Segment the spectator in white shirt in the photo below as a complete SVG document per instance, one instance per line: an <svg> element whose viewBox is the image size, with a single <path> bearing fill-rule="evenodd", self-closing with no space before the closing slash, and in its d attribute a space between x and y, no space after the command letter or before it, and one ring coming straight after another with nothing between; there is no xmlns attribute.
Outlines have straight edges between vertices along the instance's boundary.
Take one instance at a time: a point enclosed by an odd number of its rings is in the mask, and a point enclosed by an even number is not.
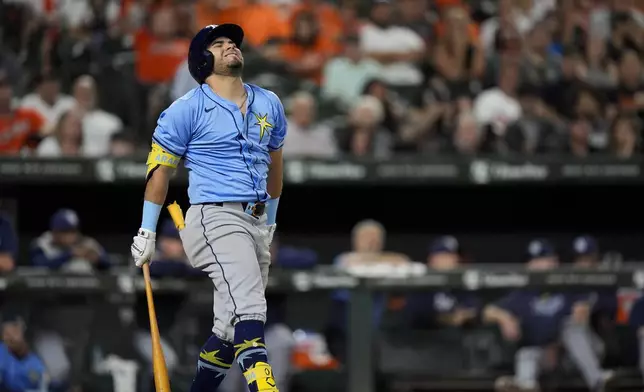
<svg viewBox="0 0 644 392"><path fill-rule="evenodd" d="M359 46L359 39L356 37L348 37L345 42L345 47L343 55L335 58L327 62L323 72L323 76L322 94L325 98L338 100L348 107L360 97L367 81L377 78L382 68L378 62L364 57Z"/></svg>
<svg viewBox="0 0 644 392"><path fill-rule="evenodd" d="M284 155L292 157L330 158L336 156L337 152L336 143L332 127L322 124L316 122L316 100L310 93L302 91L294 94L290 100L288 107L288 133L284 147Z"/></svg>
<svg viewBox="0 0 644 392"><path fill-rule="evenodd" d="M96 84L93 78L87 74L78 78L75 83L73 89L73 94L77 104L77 107L83 115L83 137L87 145L86 154L90 157L98 157L107 155L109 151L110 139L112 135L123 128L122 121L116 116L98 108Z"/></svg>
<svg viewBox="0 0 644 392"><path fill-rule="evenodd" d="M86 156L86 144L84 139L83 132L82 118L79 112L71 110L60 116L58 122L52 135L48 136L40 142L36 151L36 155L40 157L50 158L73 157L81 157Z"/></svg>
<svg viewBox="0 0 644 392"><path fill-rule="evenodd" d="M60 80L53 74L41 74L36 81L36 91L27 95L22 100L20 106L24 108L29 108L39 113L46 121L43 133L47 134L53 131L61 115L71 109L75 106L75 100L71 97L60 92Z"/></svg>
<svg viewBox="0 0 644 392"><path fill-rule="evenodd" d="M415 32L409 28L393 25L392 18L394 11L389 0L376 0L371 9L370 22L361 28L360 35L360 45L363 52L369 57L377 61L383 65L381 76L383 80L392 85L403 86L410 86L422 84L423 75L415 64L423 58L426 49L424 40Z"/></svg>
<svg viewBox="0 0 644 392"><path fill-rule="evenodd" d="M516 95L518 80L518 67L515 61L506 61L500 68L498 86L485 90L475 99L473 107L474 115L480 126L491 125L494 132L498 135L504 135L507 125L519 119L522 114L522 109Z"/></svg>

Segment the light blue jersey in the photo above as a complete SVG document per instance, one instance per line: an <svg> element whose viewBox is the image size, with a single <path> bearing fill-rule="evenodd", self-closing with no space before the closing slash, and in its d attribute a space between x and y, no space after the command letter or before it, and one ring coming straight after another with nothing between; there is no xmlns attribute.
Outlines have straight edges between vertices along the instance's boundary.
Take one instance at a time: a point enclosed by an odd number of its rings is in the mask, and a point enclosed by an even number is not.
<svg viewBox="0 0 644 392"><path fill-rule="evenodd" d="M189 173L189 184L188 193L191 204L222 202L242 202L265 201L271 197L267 192L267 178L270 161L269 152L282 148L286 134L286 121L283 107L278 97L272 92L253 85L243 84L248 94L246 117L236 104L215 94L207 84L203 84L177 100L160 115L152 140L162 149L178 158L183 158Z"/></svg>

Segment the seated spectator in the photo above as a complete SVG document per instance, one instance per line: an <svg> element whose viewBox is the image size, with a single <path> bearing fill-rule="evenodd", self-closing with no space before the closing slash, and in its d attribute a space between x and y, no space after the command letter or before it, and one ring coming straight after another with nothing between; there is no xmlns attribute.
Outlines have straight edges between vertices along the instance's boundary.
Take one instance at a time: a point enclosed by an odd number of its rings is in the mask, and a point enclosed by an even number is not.
<svg viewBox="0 0 644 392"><path fill-rule="evenodd" d="M467 156L475 155L478 153L483 140L483 130L479 125L473 114L465 112L458 115L456 123L456 127L452 134L451 143L447 149L452 152Z"/></svg>
<svg viewBox="0 0 644 392"><path fill-rule="evenodd" d="M95 269L104 269L109 267L109 261L103 248L93 238L85 236L79 230L80 224L79 219L75 211L67 209L61 209L52 215L50 222L50 229L35 240L31 247L31 261L34 266L45 267L52 269L59 269L80 272L86 272Z"/></svg>
<svg viewBox="0 0 644 392"><path fill-rule="evenodd" d="M522 85L518 90L518 96L523 115L516 121L509 125L504 140L505 146L510 152L522 154L540 154L558 152L562 150L565 140L564 129L566 124L559 120L559 118L550 111L543 101L541 87L534 85Z"/></svg>
<svg viewBox="0 0 644 392"><path fill-rule="evenodd" d="M318 20L318 25L323 26L325 35L329 38L330 42L337 46L337 45L353 26L349 26L338 9L336 3L332 3L322 0L303 0L294 3L291 8L291 22L295 19L300 12L306 12L316 16ZM342 4L346 8L346 4Z"/></svg>
<svg viewBox="0 0 644 392"><path fill-rule="evenodd" d="M177 28L174 9L167 7L162 7L152 13L149 27L142 29L136 34L134 46L136 53L136 71L139 82L146 85L151 85L170 82L174 76L179 65L183 62L188 51L189 40L182 38L177 38Z"/></svg>
<svg viewBox="0 0 644 392"><path fill-rule="evenodd" d="M12 271L16 264L15 260L18 250L18 245L15 231L10 221L0 213L0 274L5 274Z"/></svg>
<svg viewBox="0 0 644 392"><path fill-rule="evenodd" d="M586 46L586 58L587 67L584 79L590 85L597 88L609 88L616 84L618 76L618 71L614 62L607 57L606 50L606 43L602 38L590 36Z"/></svg>
<svg viewBox="0 0 644 392"><path fill-rule="evenodd" d="M381 102L384 113L384 117L381 124L383 128L387 129L393 136L397 134L404 115L404 107L398 103L391 91L383 81L378 79L372 79L364 86L363 95L366 95L375 97Z"/></svg>
<svg viewBox="0 0 644 392"><path fill-rule="evenodd" d="M643 131L640 120L631 116L623 115L619 115L614 121L611 127L609 147L612 154L617 157L626 159L632 157L640 151L642 145L641 140Z"/></svg>
<svg viewBox="0 0 644 392"><path fill-rule="evenodd" d="M620 59L619 66L619 80L617 88L611 95L611 100L620 112L636 115L644 121L644 75L641 61L637 53L629 50L624 52Z"/></svg>
<svg viewBox="0 0 644 392"><path fill-rule="evenodd" d="M136 139L133 135L131 131L126 130L121 132L115 133L111 136L109 150L109 156L117 158L122 157L129 157L135 155L137 150Z"/></svg>
<svg viewBox="0 0 644 392"><path fill-rule="evenodd" d="M359 46L359 38L353 37L347 37L344 41L344 53L341 55L332 59L326 63L323 74L322 95L325 99L339 100L345 106L350 107L361 95L367 82L375 78L379 75L381 67L379 63L369 58L365 58Z"/></svg>
<svg viewBox="0 0 644 392"><path fill-rule="evenodd" d="M587 157L592 153L596 151L590 144L591 125L589 121L581 116L572 120L569 125L569 137L566 146L566 152L577 157Z"/></svg>
<svg viewBox="0 0 644 392"><path fill-rule="evenodd" d="M497 380L497 390L534 390L538 389L538 378L542 369L555 369L559 344L563 346L571 359L581 373L588 387L592 390L599 390L607 381L610 375L601 369L598 356L593 347L592 337L588 326L590 307L584 295L556 292L539 292L527 289L513 291L494 304L485 307L483 317L486 322L498 324L504 338L508 341L518 343L519 347L515 357L515 377L504 377ZM528 268L532 270L545 270L556 268L559 263L558 257L552 245L546 240L532 240L528 247Z"/></svg>
<svg viewBox="0 0 644 392"><path fill-rule="evenodd" d="M24 151L28 151L33 150L40 140L41 134L45 128L45 119L34 110L25 108L13 108L13 88L10 83L4 70L0 70L0 155L16 155Z"/></svg>
<svg viewBox="0 0 644 392"><path fill-rule="evenodd" d="M83 139L86 146L86 156L93 157L99 157L107 155L109 146L109 141L112 134L124 128L122 122L119 118L112 114L100 109L97 97L96 84L95 80L89 75L85 75L78 78L75 82L73 89L73 95L77 104L77 108L82 116L83 127Z"/></svg>
<svg viewBox="0 0 644 392"><path fill-rule="evenodd" d="M21 101L21 107L34 110L40 114L46 121L43 131L46 134L53 131L60 117L75 106L75 102L73 98L60 92L60 81L57 75L49 73L40 75L36 80L36 91L25 96Z"/></svg>
<svg viewBox="0 0 644 392"><path fill-rule="evenodd" d="M42 361L31 350L25 338L26 326L25 321L19 316L15 314L3 314L2 321L2 343L0 343L0 390L10 392L47 391L47 383L46 370Z"/></svg>
<svg viewBox="0 0 644 392"><path fill-rule="evenodd" d="M491 50L495 48L501 35L508 34L510 30L519 37L523 36L532 29L537 21L536 15L531 15L530 10L523 6L522 2L510 0L500 0L498 3L498 15L488 19L482 23L480 30L480 34L483 46L487 50Z"/></svg>
<svg viewBox="0 0 644 392"><path fill-rule="evenodd" d="M545 85L543 98L545 103L549 106L551 111L558 114L563 117L569 119L574 116L575 103L582 85L581 81L583 80L585 73L585 64L581 53L577 48L568 46L564 48L564 52L561 62L559 78Z"/></svg>
<svg viewBox="0 0 644 392"><path fill-rule="evenodd" d="M401 25L412 30L421 37L426 44L429 44L434 37L433 24L432 16L429 8L429 3L421 0L403 0L397 2L397 7L400 13Z"/></svg>
<svg viewBox="0 0 644 392"><path fill-rule="evenodd" d="M322 70L327 60L337 52L337 47L323 31L316 15L307 11L301 11L293 17L292 37L283 44L281 48L281 53L283 60L287 62L290 71L299 77L320 84L322 79Z"/></svg>
<svg viewBox="0 0 644 392"><path fill-rule="evenodd" d="M554 81L559 76L560 60L558 56L550 50L550 45L552 41L552 33L546 23L540 23L533 26L532 30L527 34L524 49L521 60L520 73L521 71L520 79L522 83L530 85L540 85Z"/></svg>
<svg viewBox="0 0 644 392"><path fill-rule="evenodd" d="M425 292L410 296L407 302L406 311L412 328L424 329L445 326L460 327L472 323L478 316L480 309L480 304L476 296L469 292L450 290L443 291ZM459 244L456 238L449 236L445 236L437 239L430 245L427 263L430 268L443 271L452 270L458 267L461 261Z"/></svg>
<svg viewBox="0 0 644 392"><path fill-rule="evenodd" d="M419 86L423 80L423 76L416 64L424 57L426 48L423 39L411 29L394 25L393 20L393 10L389 0L376 0L372 5L370 13L370 23L363 26L360 32L360 46L362 51L366 56L375 60L384 65L380 75L386 83L399 86Z"/></svg>
<svg viewBox="0 0 644 392"><path fill-rule="evenodd" d="M490 125L496 135L504 135L509 124L519 119L522 114L521 106L516 97L518 78L518 66L513 60L506 60L502 65L498 74L498 87L493 87L484 91L475 98L473 105L473 113L477 120L480 126Z"/></svg>
<svg viewBox="0 0 644 392"><path fill-rule="evenodd" d="M376 98L372 96L364 96L355 102L349 114L347 125L337 130L336 133L339 147L341 151L352 156L361 157L372 156L378 158L385 158L390 155L393 144L391 134L380 125L384 119L384 110L381 102Z"/></svg>
<svg viewBox="0 0 644 392"><path fill-rule="evenodd" d="M284 156L295 157L331 158L337 155L337 148L333 130L328 126L317 122L316 109L316 102L314 96L307 92L297 92L290 98L288 106L288 132L284 148Z"/></svg>
<svg viewBox="0 0 644 392"><path fill-rule="evenodd" d="M44 138L36 150L36 155L40 157L50 158L73 157L82 157L87 156L86 150L88 145L84 140L83 125L82 118L77 111L70 110L59 117L58 122L52 134Z"/></svg>
<svg viewBox="0 0 644 392"><path fill-rule="evenodd" d="M445 23L444 30L435 44L431 60L437 73L444 79L453 96L467 96L473 93L472 82L480 80L483 76L485 68L485 56L483 47L479 43L478 37L472 35L468 28L470 24L469 15L462 7L451 7L445 14Z"/></svg>
<svg viewBox="0 0 644 392"><path fill-rule="evenodd" d="M353 228L351 234L352 250L338 255L334 261L334 265L341 270L349 271L355 268L368 267L374 267L378 265L393 266L410 263L409 258L401 253L385 251L386 232L381 223L373 220L364 220L357 223ZM350 296L350 292L346 290L337 290L332 293L333 305L333 310L330 323L325 334L329 344L329 348L333 356L342 360L345 354L346 333L348 318L348 304ZM388 304L387 298L383 295L377 295L373 312L373 324L378 327Z"/></svg>

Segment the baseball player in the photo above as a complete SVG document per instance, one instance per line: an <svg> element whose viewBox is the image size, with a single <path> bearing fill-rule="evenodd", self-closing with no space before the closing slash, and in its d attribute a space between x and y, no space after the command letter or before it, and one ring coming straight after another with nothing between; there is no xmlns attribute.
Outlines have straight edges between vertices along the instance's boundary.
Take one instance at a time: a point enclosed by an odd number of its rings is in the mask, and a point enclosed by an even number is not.
<svg viewBox="0 0 644 392"><path fill-rule="evenodd" d="M275 94L259 87L243 83L241 77L244 61L240 48L244 35L242 27L232 24L205 26L191 41L188 58L190 73L199 85L169 106L160 116L152 138L152 149L149 155L142 223L130 249L137 267L149 262L155 247L156 226L172 173L182 158L189 173L188 193L191 206L187 212L185 228L181 232L181 238L190 263L208 274L215 286L213 334L202 347L191 392L215 391L235 361L242 370L251 392L277 392L264 340L264 327L267 309L265 291L270 260L269 248L275 228L275 219L282 186L282 147L286 132L286 122L282 104Z"/></svg>

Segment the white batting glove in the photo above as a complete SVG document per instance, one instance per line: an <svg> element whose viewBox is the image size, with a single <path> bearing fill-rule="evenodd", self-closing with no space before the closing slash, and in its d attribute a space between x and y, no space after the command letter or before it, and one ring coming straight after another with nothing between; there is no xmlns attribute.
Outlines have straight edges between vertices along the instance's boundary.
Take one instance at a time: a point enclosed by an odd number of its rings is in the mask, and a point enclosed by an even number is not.
<svg viewBox="0 0 644 392"><path fill-rule="evenodd" d="M137 267L142 267L146 263L150 262L154 254L155 246L156 233L146 229L140 228L137 234L137 236L133 237L133 242L131 246L131 253Z"/></svg>

